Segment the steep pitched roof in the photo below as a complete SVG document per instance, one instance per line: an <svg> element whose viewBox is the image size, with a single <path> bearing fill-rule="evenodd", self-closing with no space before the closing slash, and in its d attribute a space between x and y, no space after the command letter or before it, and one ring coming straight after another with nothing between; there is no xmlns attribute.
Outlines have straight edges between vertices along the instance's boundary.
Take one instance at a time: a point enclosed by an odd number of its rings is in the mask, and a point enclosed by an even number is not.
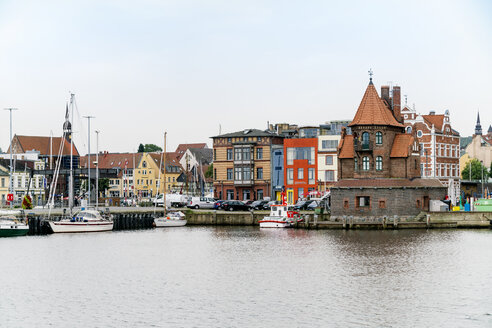
<svg viewBox="0 0 492 328"><path fill-rule="evenodd" d="M396 134L395 137L392 147L390 155L390 157L396 158L401 157L408 157L409 155L409 150L412 145L414 141L414 137L412 135L408 134Z"/></svg>
<svg viewBox="0 0 492 328"><path fill-rule="evenodd" d="M211 149L205 149L189 148L190 151L195 157L198 162L203 164L203 165L212 163L213 159L213 150Z"/></svg>
<svg viewBox="0 0 492 328"><path fill-rule="evenodd" d="M29 170L34 168L35 161L25 160L16 160L14 161L13 162L13 167L15 172L25 171L23 170L29 169ZM10 159L1 159L0 157L0 165L8 169L10 168Z"/></svg>
<svg viewBox="0 0 492 328"><path fill-rule="evenodd" d="M354 148L353 135L346 135L341 141L341 142L339 146L340 151L338 157L342 159L351 158L355 157L354 156Z"/></svg>
<svg viewBox="0 0 492 328"><path fill-rule="evenodd" d="M488 131L488 133L492 133L492 125L490 125Z"/></svg>
<svg viewBox="0 0 492 328"><path fill-rule="evenodd" d="M188 148L208 148L208 147L206 143L191 143L189 144L179 144L175 151L176 154L177 152L178 160L181 159L181 158Z"/></svg>
<svg viewBox="0 0 492 328"><path fill-rule="evenodd" d="M109 153L103 152L98 155L99 165L98 165L100 169L108 169L119 168L124 169L125 167L129 169L133 169L135 164L137 166L142 156L142 153ZM80 167L84 168L88 166L87 165L88 155L80 157ZM91 154L91 168L95 168L94 162L96 158L96 154Z"/></svg>
<svg viewBox="0 0 492 328"><path fill-rule="evenodd" d="M405 127L396 120L391 111L380 98L372 82L368 86L363 97L355 116L351 123L347 126L351 127L357 125L385 125L399 127Z"/></svg>
<svg viewBox="0 0 492 328"><path fill-rule="evenodd" d="M169 173L173 172L168 169L172 166L177 167L181 170L182 170L181 166L178 159L177 158L177 153L175 152L170 152L166 153L166 164L167 172ZM149 153L149 154L153 160L154 160L158 167L162 166L161 165L161 155L160 151L155 153ZM163 170L161 167L161 171L163 172Z"/></svg>
<svg viewBox="0 0 492 328"><path fill-rule="evenodd" d="M32 150L39 151L41 156L45 156L50 155L50 145L54 156L57 156L60 148L60 143L63 142L63 150L62 155L70 155L70 142L64 138L60 137L56 137L32 136L27 136L15 135L13 139L17 139L18 143L21 147L24 153ZM79 156L77 149L73 143L73 155Z"/></svg>
<svg viewBox="0 0 492 328"><path fill-rule="evenodd" d="M440 115L422 115L422 116L424 119L430 126L434 125L435 129L438 131L442 131L444 119L444 115L442 114Z"/></svg>

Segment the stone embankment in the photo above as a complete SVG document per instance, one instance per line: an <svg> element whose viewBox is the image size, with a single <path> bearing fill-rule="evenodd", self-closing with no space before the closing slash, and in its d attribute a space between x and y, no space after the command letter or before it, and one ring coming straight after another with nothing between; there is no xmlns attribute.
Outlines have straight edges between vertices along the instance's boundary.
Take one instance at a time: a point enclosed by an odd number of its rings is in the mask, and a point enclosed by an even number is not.
<svg viewBox="0 0 492 328"><path fill-rule="evenodd" d="M301 213L305 221L297 223L296 228L313 229L413 229L420 228L424 229L433 228L491 228L492 212L422 212L414 217L380 217L346 216L333 218L328 215L316 215L312 212ZM195 210L183 209L189 226L225 225L244 226L254 226L269 213L265 211L243 212L231 212L208 210ZM113 214L114 230L152 229L154 215L162 215L162 209L156 212L150 208L112 208L108 210ZM50 233L46 210L34 210L27 213L29 218L30 234L43 234ZM59 220L63 214L63 210L53 210L49 220Z"/></svg>

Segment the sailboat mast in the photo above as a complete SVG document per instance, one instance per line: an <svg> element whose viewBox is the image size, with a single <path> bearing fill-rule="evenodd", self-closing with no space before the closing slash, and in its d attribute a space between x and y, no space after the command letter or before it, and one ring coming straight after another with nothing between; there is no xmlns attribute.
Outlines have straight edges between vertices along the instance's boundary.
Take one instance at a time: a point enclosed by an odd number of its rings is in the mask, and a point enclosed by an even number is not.
<svg viewBox="0 0 492 328"><path fill-rule="evenodd" d="M166 214L166 170L166 144L167 132L164 132L164 162L163 160L164 166L164 184L163 193L164 217Z"/></svg>
<svg viewBox="0 0 492 328"><path fill-rule="evenodd" d="M70 161L69 194L69 207L70 215L71 217L74 201L74 191L73 170L73 136L71 132L70 135ZM70 101L71 107L71 130L73 130L74 116L74 96L75 96L72 92Z"/></svg>

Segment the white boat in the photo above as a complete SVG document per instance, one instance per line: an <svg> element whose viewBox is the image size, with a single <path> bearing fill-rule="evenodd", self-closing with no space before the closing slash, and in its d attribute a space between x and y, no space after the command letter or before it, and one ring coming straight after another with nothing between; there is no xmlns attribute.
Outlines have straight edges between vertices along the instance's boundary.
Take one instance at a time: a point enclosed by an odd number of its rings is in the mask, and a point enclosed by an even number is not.
<svg viewBox="0 0 492 328"><path fill-rule="evenodd" d="M0 237L4 237L25 236L29 231L29 227L26 221L20 220L14 216L10 215L8 216L4 216L0 217Z"/></svg>
<svg viewBox="0 0 492 328"><path fill-rule="evenodd" d="M93 232L111 231L113 229L113 225L112 216L106 217L102 216L99 211L93 210L84 210L77 213L71 218L63 219L59 221L49 221L50 227L54 233L70 233Z"/></svg>
<svg viewBox="0 0 492 328"><path fill-rule="evenodd" d="M264 217L263 220L258 221L260 228L285 228L292 227L296 221L299 221L300 219L299 213L293 210L290 206L284 204L282 205L272 205L270 215Z"/></svg>
<svg viewBox="0 0 492 328"><path fill-rule="evenodd" d="M178 211L175 211L177 212L168 212L165 216L159 217L154 219L154 223L156 227L174 227L185 226L187 223L187 219L186 221L185 216L182 212Z"/></svg>

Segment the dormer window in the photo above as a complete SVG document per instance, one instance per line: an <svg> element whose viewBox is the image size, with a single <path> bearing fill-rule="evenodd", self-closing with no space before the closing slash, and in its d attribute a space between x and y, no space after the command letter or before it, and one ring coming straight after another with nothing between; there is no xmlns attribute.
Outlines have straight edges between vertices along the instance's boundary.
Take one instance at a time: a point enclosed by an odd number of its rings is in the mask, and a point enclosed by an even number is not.
<svg viewBox="0 0 492 328"><path fill-rule="evenodd" d="M147 165L146 161L143 161L142 166L144 168L148 167L147 166Z"/></svg>

